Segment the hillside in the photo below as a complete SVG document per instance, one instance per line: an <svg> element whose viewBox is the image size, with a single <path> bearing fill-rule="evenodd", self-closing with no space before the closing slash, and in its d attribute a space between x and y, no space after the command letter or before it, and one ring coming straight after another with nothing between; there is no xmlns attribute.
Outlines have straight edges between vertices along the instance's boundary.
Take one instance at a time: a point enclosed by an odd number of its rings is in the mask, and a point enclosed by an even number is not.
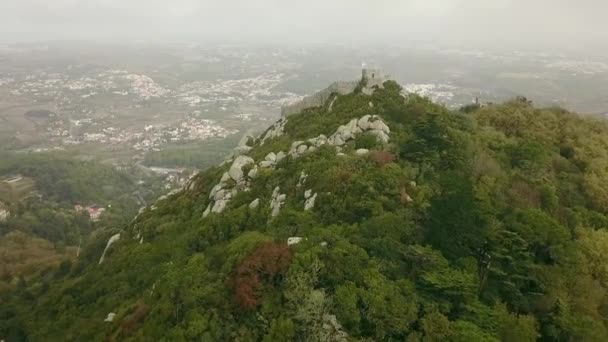
<svg viewBox="0 0 608 342"><path fill-rule="evenodd" d="M608 215L608 122L555 108L539 109L522 97L504 104L467 107L455 112L416 95L403 94L399 85L389 80L370 93L364 81L352 94L333 95L323 104L283 118L258 137L235 150L243 154L197 175L185 189L153 204L128 225L111 230L85 247L78 261L21 284L2 298L0 336L6 340L57 341L186 341L402 341L603 341L608 339Z"/></svg>

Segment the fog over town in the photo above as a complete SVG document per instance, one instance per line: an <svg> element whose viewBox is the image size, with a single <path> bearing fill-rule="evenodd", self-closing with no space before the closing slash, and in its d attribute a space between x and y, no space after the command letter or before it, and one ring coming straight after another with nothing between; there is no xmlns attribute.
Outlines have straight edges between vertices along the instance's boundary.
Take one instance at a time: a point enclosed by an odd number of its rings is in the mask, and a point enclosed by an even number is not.
<svg viewBox="0 0 608 342"><path fill-rule="evenodd" d="M88 1L66 0L4 0L0 5L0 39L6 42L91 39L141 39L156 41L183 39L201 41L266 42L298 43L305 42L340 43L345 44L379 42L399 45L403 42L430 42L449 46L464 45L510 48L533 47L573 48L580 47L604 49L608 40L608 27L604 15L608 10L608 3L600 0L569 1L565 0L389 0L375 1L355 0L311 1L247 0L208 1L188 0L165 1L161 0L94 0Z"/></svg>

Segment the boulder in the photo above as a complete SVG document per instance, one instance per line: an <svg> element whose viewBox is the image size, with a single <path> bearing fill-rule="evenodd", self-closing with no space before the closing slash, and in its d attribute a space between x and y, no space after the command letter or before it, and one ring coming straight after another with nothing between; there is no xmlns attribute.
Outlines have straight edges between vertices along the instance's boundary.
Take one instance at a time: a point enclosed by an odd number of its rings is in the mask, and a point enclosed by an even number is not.
<svg viewBox="0 0 608 342"><path fill-rule="evenodd" d="M299 146L298 145L297 152L298 154L302 154L306 152L308 148L308 146L304 144L303 144Z"/></svg>
<svg viewBox="0 0 608 342"><path fill-rule="evenodd" d="M222 200L226 197L227 193L227 191L223 189L217 191L214 196L214 201L217 201Z"/></svg>
<svg viewBox="0 0 608 342"><path fill-rule="evenodd" d="M250 210L251 209L254 209L258 207L260 202L259 198L256 198L256 199L252 201L249 205Z"/></svg>
<svg viewBox="0 0 608 342"><path fill-rule="evenodd" d="M262 168L269 168L273 167L275 163L271 161L266 160L259 162L259 166Z"/></svg>
<svg viewBox="0 0 608 342"><path fill-rule="evenodd" d="M219 183L214 186L210 192L209 199L214 198L215 198L216 193L221 190L223 186L221 185L223 184Z"/></svg>
<svg viewBox="0 0 608 342"><path fill-rule="evenodd" d="M305 142L303 141L296 141L294 142L293 142L290 148L290 152L293 151L295 151L298 147L299 146L303 144Z"/></svg>
<svg viewBox="0 0 608 342"><path fill-rule="evenodd" d="M276 160L277 164L279 162L286 157L286 155L283 151L279 151L276 155Z"/></svg>
<svg viewBox="0 0 608 342"><path fill-rule="evenodd" d="M230 181L230 176L228 172L224 172L224 173L221 178L220 181L220 183L226 183L229 179Z"/></svg>
<svg viewBox="0 0 608 342"><path fill-rule="evenodd" d="M317 193L311 196L311 197L307 199L305 203L304 210L306 211L310 210L314 208L315 202L317 195Z"/></svg>
<svg viewBox="0 0 608 342"><path fill-rule="evenodd" d="M390 128L381 120L379 119L371 123L370 128L374 130L379 130L384 132L385 133L390 133Z"/></svg>
<svg viewBox="0 0 608 342"><path fill-rule="evenodd" d="M358 149L354 152L358 155L367 155L369 152L369 150L367 149Z"/></svg>
<svg viewBox="0 0 608 342"><path fill-rule="evenodd" d="M254 161L252 158L245 156L238 156L233 163L228 172L230 176L233 180L238 182L238 181L244 177L243 173L242 168L247 165L254 163Z"/></svg>
<svg viewBox="0 0 608 342"><path fill-rule="evenodd" d="M238 156L246 154L253 148L249 146L240 146L233 149L233 154L234 156Z"/></svg>
<svg viewBox="0 0 608 342"><path fill-rule="evenodd" d="M305 191L304 195L305 199L309 199L312 195L312 191L313 190L309 189Z"/></svg>
<svg viewBox="0 0 608 342"><path fill-rule="evenodd" d="M256 178L258 171L258 166L256 165L249 171L247 176L252 179Z"/></svg>
<svg viewBox="0 0 608 342"><path fill-rule="evenodd" d="M376 130L374 129L367 131L371 134L375 135L378 141L384 144L389 142L390 138L389 137L385 132L381 130Z"/></svg>
<svg viewBox="0 0 608 342"><path fill-rule="evenodd" d="M289 237L287 240L288 247L289 246L299 244L303 239L302 237Z"/></svg>
<svg viewBox="0 0 608 342"><path fill-rule="evenodd" d="M110 312L105 319L104 322L113 322L114 318L115 318L116 314L112 312Z"/></svg>
<svg viewBox="0 0 608 342"><path fill-rule="evenodd" d="M341 137L336 135L333 139L333 145L338 146L342 146L346 143L345 142Z"/></svg>
<svg viewBox="0 0 608 342"><path fill-rule="evenodd" d="M281 194L279 193L280 189L278 185L273 191L273 193L271 199L270 207L272 211L271 212L271 216L274 217L278 216L280 212L281 207L283 204L286 198L286 194Z"/></svg>
<svg viewBox="0 0 608 342"><path fill-rule="evenodd" d="M347 125L348 131L350 131L352 135L354 135L362 132L361 128L358 127L358 119L354 118L356 119L352 119Z"/></svg>
<svg viewBox="0 0 608 342"><path fill-rule="evenodd" d="M276 154L273 152L268 153L265 157L265 160L273 162L276 162Z"/></svg>
<svg viewBox="0 0 608 342"><path fill-rule="evenodd" d="M364 131L368 130L370 127L370 125L369 120L371 116L369 115L365 115L359 119L358 122L358 126Z"/></svg>

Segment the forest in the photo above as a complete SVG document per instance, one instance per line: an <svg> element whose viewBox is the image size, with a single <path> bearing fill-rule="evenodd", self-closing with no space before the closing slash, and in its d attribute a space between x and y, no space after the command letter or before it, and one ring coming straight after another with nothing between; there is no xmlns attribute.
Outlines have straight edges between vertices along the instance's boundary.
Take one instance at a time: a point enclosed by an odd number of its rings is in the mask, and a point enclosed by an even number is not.
<svg viewBox="0 0 608 342"><path fill-rule="evenodd" d="M608 341L608 123L603 118L581 115L558 108L538 108L522 96L502 104L472 105L453 111L426 98L404 93L397 83L389 81L370 96L358 92L337 97L336 101L288 117L282 135L254 144L248 156L259 162L270 152L287 151L293 142L331 134L351 119L376 114L391 128L388 144L364 133L338 150L329 144L295 158L289 156L277 162L274 168L259 169L248 190L235 194L223 212L202 215L211 202L209 194L231 164L218 165L200 173L186 189L154 204L131 222L102 231L85 245L79 258L18 282L0 294L0 337L8 341L518 341ZM274 191L278 187L285 196L279 215L273 216ZM109 249L103 264L97 264L109 237L119 233L121 238ZM318 194L314 208L304 211L308 189ZM296 236L299 243L286 243ZM259 206L250 205L258 198Z"/></svg>
<svg viewBox="0 0 608 342"><path fill-rule="evenodd" d="M149 200L157 199L161 183L151 177L140 176L147 181L145 190L141 188L133 174L120 171L111 166L95 161L81 161L62 153L31 154L27 153L4 152L0 153L0 207L11 213L0 221L0 293L18 283L22 279L35 278L39 272L59 266L63 261L70 262L79 255L80 247L86 244L89 237L113 227L126 225L138 211L140 205L137 198L132 195L136 191ZM77 205L84 207L91 205L97 205L106 209L98 220L92 221L86 210L75 210Z"/></svg>

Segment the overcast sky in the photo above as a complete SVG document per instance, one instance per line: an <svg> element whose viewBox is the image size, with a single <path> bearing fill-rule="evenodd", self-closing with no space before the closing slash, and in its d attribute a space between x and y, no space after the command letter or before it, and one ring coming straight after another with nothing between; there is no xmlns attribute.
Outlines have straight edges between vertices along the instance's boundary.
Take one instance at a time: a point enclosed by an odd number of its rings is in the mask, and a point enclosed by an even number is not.
<svg viewBox="0 0 608 342"><path fill-rule="evenodd" d="M134 39L165 40L169 39L283 42L289 40L296 42L328 42L380 41L395 42L410 40L425 40L446 44L453 43L546 44L565 46L608 43L608 0L296 0L0 0L0 42L92 39Z"/></svg>

